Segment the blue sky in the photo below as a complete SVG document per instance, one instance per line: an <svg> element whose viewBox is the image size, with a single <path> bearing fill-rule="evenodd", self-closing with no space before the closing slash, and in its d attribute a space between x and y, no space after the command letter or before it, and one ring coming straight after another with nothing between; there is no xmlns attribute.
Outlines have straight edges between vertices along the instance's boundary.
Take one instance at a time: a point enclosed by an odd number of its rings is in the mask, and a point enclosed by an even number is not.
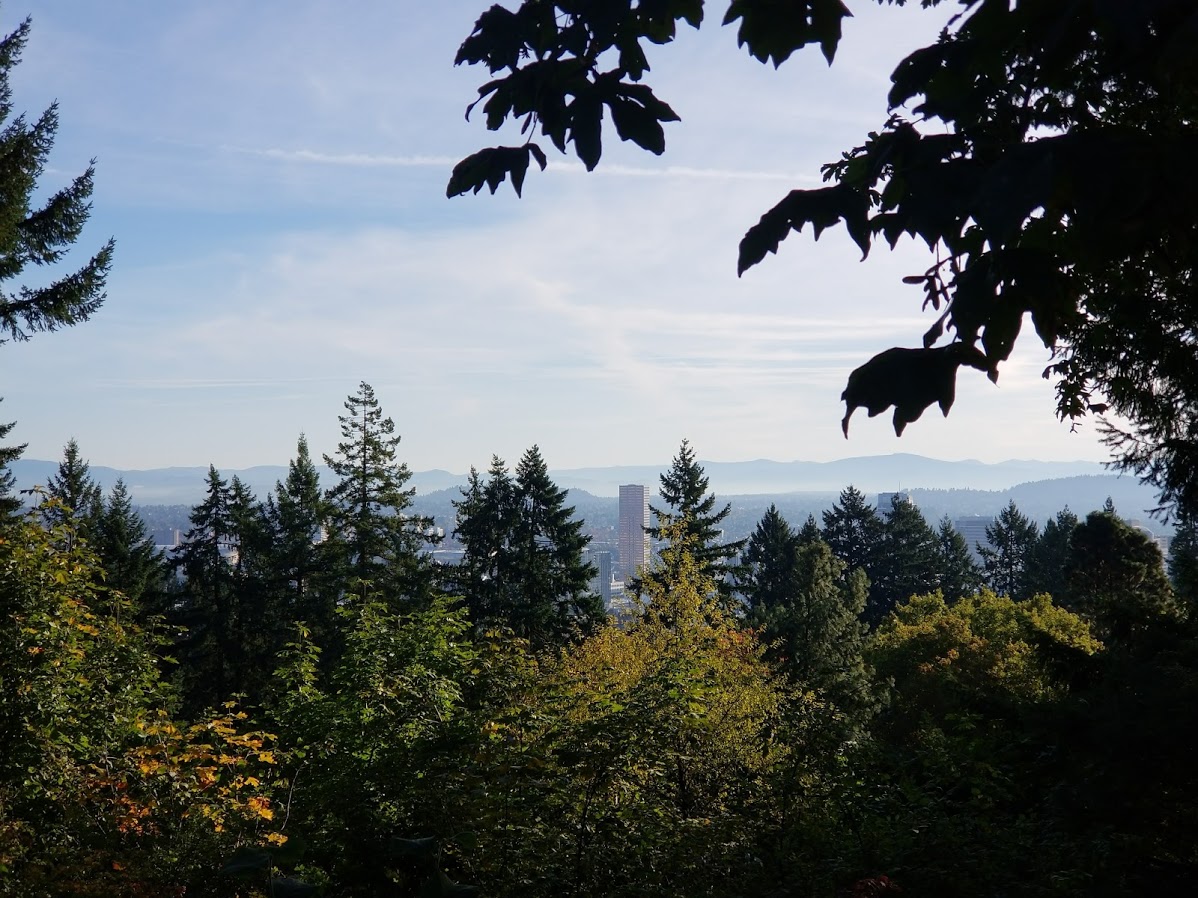
<svg viewBox="0 0 1198 898"><path fill-rule="evenodd" d="M956 406L946 420L934 408L896 440L887 415L871 420L858 412L847 443L840 434L840 394L849 371L883 348L916 344L931 320L919 311L921 292L898 281L927 267L927 250L909 243L865 261L843 234L799 235L742 278L735 277L736 244L746 228L791 187L818 184L819 169L884 121L889 72L904 53L930 40L948 13L854 2L838 61L829 69L814 50L773 71L736 49L734 30L718 27L720 4L703 30L650 53L649 83L684 119L667 128L667 152L661 159L609 140L597 173L559 156L546 173L530 172L522 201L509 192L446 200L444 188L454 161L498 139L462 116L486 72L451 66L455 50L486 3L395 0L166 3L147 0L3 0L0 25L7 31L32 14L32 39L13 77L15 109L34 115L57 98L62 126L42 186L51 190L98 158L94 213L75 254L78 262L113 235L118 248L106 305L88 324L0 349L1 419L19 421L10 438L29 443L27 458L56 458L72 436L93 463L129 468L208 464L228 469L287 461L302 430L317 454L334 449L341 403L362 379L370 382L403 438L401 454L413 469L485 467L494 452L512 461L536 442L553 468L662 462L688 437L702 458L797 460L908 451L948 459L1105 459L1091 425L1074 434L1053 418L1052 387L1039 376L1049 357L1030 331L995 387L977 372L962 372Z"/></svg>

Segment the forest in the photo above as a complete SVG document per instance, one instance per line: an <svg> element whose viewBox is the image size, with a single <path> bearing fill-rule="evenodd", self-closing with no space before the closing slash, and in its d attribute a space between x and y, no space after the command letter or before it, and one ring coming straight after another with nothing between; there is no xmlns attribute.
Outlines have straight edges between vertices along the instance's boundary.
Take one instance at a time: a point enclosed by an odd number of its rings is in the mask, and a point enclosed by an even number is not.
<svg viewBox="0 0 1198 898"><path fill-rule="evenodd" d="M879 513L851 486L819 520L789 521L772 507L743 542L723 540L726 515L686 441L663 476L651 528L655 558L636 580L631 611L611 617L591 589L580 523L537 447L474 471L456 503L460 564L432 564L437 529L415 512L395 426L366 382L346 399L330 487L322 489L302 435L285 479L263 498L212 468L182 544L166 558L154 548L123 484L102 495L74 441L44 492L16 496L8 464L23 452L0 424L0 891L16 896L702 896L1103 896L1189 894L1198 871L1198 780L1191 743L1198 703L1198 436L1193 260L1198 247L1193 0L1136 3L966 0L936 42L911 54L892 75L891 118L824 171L827 186L791 191L744 236L737 268L753 268L793 233L844 225L859 249L918 236L936 257L928 271L904 278L940 316L917 348L888 348L848 375L844 432L855 409L893 413L897 434L935 404L947 415L961 367L998 379L1026 318L1048 350L1061 418L1101 417L1115 463L1154 485L1177 528L1168 559L1115 508L1058 512L1042 529L1012 503L994 520L979 566L956 531L900 499ZM530 161L547 166L535 135L597 167L603 128L658 155L675 112L640 79L650 70L642 45L671 43L680 24L700 27L703 0L527 1L485 11L456 59L491 72L478 97L489 130L517 122L525 143L481 150L454 168L447 194L522 187ZM14 114L8 75L30 32L27 20L0 43L0 342L22 342L83 322L100 309L114 256L110 240L79 267L64 263L90 212L93 166L48 195L36 191L58 128L56 105L31 118ZM839 0L731 0L725 19L752 57L778 65L807 44L833 59L849 9ZM51 273L46 287L7 286L32 267Z"/></svg>
<svg viewBox="0 0 1198 898"><path fill-rule="evenodd" d="M652 529L656 557L638 581L633 612L610 618L591 588L582 527L534 446L511 468L497 457L461 491L455 528L466 554L456 566L431 562L437 531L415 514L394 426L367 383L346 399L331 489L322 490L302 436L286 478L262 501L212 468L184 542L166 558L152 545L122 483L103 496L74 441L33 511L8 510L0 540L0 885L12 895L615 895L1152 894L1185 887L1195 866L1195 781L1186 738L1198 694L1198 521L1182 517L1167 566L1157 547L1109 506L1080 518L1065 508L1041 530L1012 504L995 520L979 566L947 519L933 527L902 497L881 514L850 486L820 521L789 522L772 507L746 541L723 543L719 524L726 516L687 442L662 478Z"/></svg>

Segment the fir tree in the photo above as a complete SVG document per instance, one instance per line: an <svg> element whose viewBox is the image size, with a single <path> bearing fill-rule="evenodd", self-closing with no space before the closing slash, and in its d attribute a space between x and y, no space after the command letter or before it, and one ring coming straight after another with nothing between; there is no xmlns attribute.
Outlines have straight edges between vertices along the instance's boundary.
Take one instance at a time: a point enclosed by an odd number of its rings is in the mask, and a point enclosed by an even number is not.
<svg viewBox="0 0 1198 898"><path fill-rule="evenodd" d="M583 522L574 518L574 509L565 505L567 493L553 483L537 446L524 453L513 478L502 459L494 456L485 482L474 468L462 499L454 503L459 515L455 532L466 552L454 573L477 627L505 626L537 647L561 644L574 633L591 631L606 616L600 598L588 588L595 569L582 560L588 540L582 533Z"/></svg>
<svg viewBox="0 0 1198 898"><path fill-rule="evenodd" d="M938 538L916 505L907 499L896 495L883 523L880 551L874 564L874 575L865 612L866 621L875 626L891 612L896 605L915 595L923 594L935 590L938 585Z"/></svg>
<svg viewBox="0 0 1198 898"><path fill-rule="evenodd" d="M1178 513L1175 534L1171 543L1168 564L1168 573L1176 596L1192 617L1198 609L1198 512L1182 507Z"/></svg>
<svg viewBox="0 0 1198 898"><path fill-rule="evenodd" d="M131 497L123 479L118 479L107 499L97 523L95 534L95 548L107 577L106 585L123 593L135 606L144 611L161 611L161 597L165 589L168 569L163 553L155 547L143 521L133 508Z"/></svg>
<svg viewBox="0 0 1198 898"><path fill-rule="evenodd" d="M850 485L842 491L837 502L830 510L824 511L822 536L837 557L844 561L846 573L856 569L862 569L872 582L874 578L884 533L883 523L862 493Z"/></svg>
<svg viewBox="0 0 1198 898"><path fill-rule="evenodd" d="M793 559L785 597L773 605L759 605L754 609L752 621L762 628L762 637L771 647L770 652L794 681L804 687L821 691L840 709L855 715L870 707L871 686L862 655L866 626L859 620L865 609L868 587L864 573L859 568L846 574L844 562L837 558L825 542L818 542L792 546Z"/></svg>
<svg viewBox="0 0 1198 898"><path fill-rule="evenodd" d="M92 165L66 186L50 194L39 207L34 205L34 195L39 193L38 179L45 170L58 128L57 104L53 104L31 122L22 115L10 119L13 109L10 72L19 61L31 27L28 18L0 42L0 159L5 160L0 171L0 343L28 340L33 333L53 331L85 320L101 306L113 251L111 240L79 269L56 273L56 279L44 286L6 289L5 282L20 276L29 263L39 267L59 265L80 234L89 216L94 173Z"/></svg>
<svg viewBox="0 0 1198 898"><path fill-rule="evenodd" d="M980 547L987 585L997 594L1019 601L1029 597L1028 586L1028 567L1039 536L1037 524L1021 514L1013 500L1001 512L993 524L986 527L988 545Z"/></svg>
<svg viewBox="0 0 1198 898"><path fill-rule="evenodd" d="M14 494L15 480L9 466L23 454L27 444L11 446L0 445L0 525L13 522L17 519L22 508L20 497ZM0 440L5 440L17 422L0 423Z"/></svg>
<svg viewBox="0 0 1198 898"><path fill-rule="evenodd" d="M804 545L810 544L819 541L823 539L822 533L818 524L813 514L809 514L807 518L797 534L797 540L799 544Z"/></svg>
<svg viewBox="0 0 1198 898"><path fill-rule="evenodd" d="M1176 615L1178 610L1159 549L1146 535L1124 522L1114 513L1104 511L1091 513L1073 530L1069 558L1066 568L1067 593L1063 604L1090 621L1098 637L1104 641L1125 642L1141 632L1155 621Z"/></svg>
<svg viewBox="0 0 1198 898"><path fill-rule="evenodd" d="M373 587L395 598L425 597L431 584L431 569L422 551L431 539L427 532L431 521L408 514L416 490L405 486L412 475L405 463L396 460L400 436L394 436L394 422L383 414L371 386L362 381L356 394L349 396L344 404L347 414L339 417L343 441L338 444L336 455L323 457L339 481L327 492L333 541L344 549L345 559L354 582L350 591L364 593Z"/></svg>
<svg viewBox="0 0 1198 898"><path fill-rule="evenodd" d="M462 499L454 501L457 517L454 534L464 548L463 557L448 576L451 590L463 596L476 626L485 627L488 623L504 619L515 600L505 593L512 585L508 577L500 575L501 567L506 564L507 543L514 526L515 506L515 487L505 462L497 456L493 456L486 480L481 476L476 468L471 468L467 487L462 489Z"/></svg>
<svg viewBox="0 0 1198 898"><path fill-rule="evenodd" d="M660 495L667 508L650 507L656 523L647 529L650 536L659 541L667 538L669 524L684 522L686 531L691 537L691 551L702 575L711 577L716 583L726 609L732 609L736 603L733 596L738 565L737 559L747 541L722 542L722 529L718 526L732 511L728 502L717 512L715 495L709 492L709 480L687 440L683 440L678 455L673 459L670 469L660 477ZM639 592L642 584L634 584ZM647 577L656 576L652 571Z"/></svg>
<svg viewBox="0 0 1198 898"><path fill-rule="evenodd" d="M792 593L798 537L778 510L775 504L771 504L749 538L742 556L737 584L739 592L745 601L747 618L751 621L757 620L771 608L782 605L789 600Z"/></svg>
<svg viewBox="0 0 1198 898"><path fill-rule="evenodd" d="M72 437L65 446L63 459L47 483L47 496L55 501L44 506L43 513L47 526L52 527L68 523L72 524L70 531L74 537L89 540L103 510L102 489L91 477L89 463L81 457L77 441Z"/></svg>
<svg viewBox="0 0 1198 898"><path fill-rule="evenodd" d="M1029 565L1027 590L1030 595L1044 593L1052 596L1059 601L1064 598L1067 590L1066 569L1070 555L1072 536L1079 522L1077 516L1066 507L1047 522L1032 552Z"/></svg>
<svg viewBox="0 0 1198 898"><path fill-rule="evenodd" d="M583 520L575 518L575 508L566 505L567 491L557 487L549 477L547 466L535 444L522 457L514 472L519 511L512 549L521 570L522 594L513 621L515 631L537 642L560 643L576 628L589 633L606 617L601 598L590 590L589 583L597 571L582 559L590 539L582 534Z"/></svg>
<svg viewBox="0 0 1198 898"><path fill-rule="evenodd" d="M336 593L325 574L328 563L323 531L329 516L328 506L320 486L318 472L311 458L306 438L301 434L297 442L296 456L290 462L286 480L278 483L266 506L266 515L270 537L267 562L273 591L281 597L284 612L289 620L304 622L311 632L313 640L327 651L335 629Z"/></svg>
<svg viewBox="0 0 1198 898"><path fill-rule="evenodd" d="M937 560L939 588L945 600L950 604L978 592L984 584L982 572L974 560L963 535L954 528L949 517L945 515L940 522L937 534Z"/></svg>
<svg viewBox="0 0 1198 898"><path fill-rule="evenodd" d="M237 690L237 673L242 666L239 611L233 567L230 558L236 549L234 522L230 506L232 498L230 486L210 464L204 500L192 509L190 516L191 527L174 553L173 563L183 579L180 592L167 615L167 623L177 629L178 644L176 648L186 705L193 712L227 699Z"/></svg>

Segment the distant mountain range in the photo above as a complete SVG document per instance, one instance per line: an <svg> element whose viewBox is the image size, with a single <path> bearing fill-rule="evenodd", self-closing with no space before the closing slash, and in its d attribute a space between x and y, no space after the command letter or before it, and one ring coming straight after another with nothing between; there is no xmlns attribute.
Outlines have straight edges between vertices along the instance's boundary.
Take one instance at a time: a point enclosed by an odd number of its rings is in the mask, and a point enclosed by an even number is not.
<svg viewBox="0 0 1198 898"><path fill-rule="evenodd" d="M714 491L721 495L776 495L805 492L838 492L850 483L866 493L899 491L962 489L996 491L1031 482L1106 474L1102 465L1092 462L1049 462L1022 460L987 463L973 460L947 461L908 454L892 454L818 462L792 461L702 462ZM207 467L179 467L145 470L124 470L92 465L91 475L106 491L122 476L136 504L194 504L202 499ZM553 470L550 474L559 486L584 491L599 497L618 495L619 484L642 483L656 490L660 475L670 464L600 467ZM286 466L257 466L245 469L220 471L224 477L238 476L261 498L288 474ZM57 469L58 462L20 458L10 466L20 489L44 485ZM414 472L410 482L420 495L456 488L467 483L467 475L438 470ZM317 468L327 484L330 472L323 466ZM1133 484L1135 478L1118 478Z"/></svg>

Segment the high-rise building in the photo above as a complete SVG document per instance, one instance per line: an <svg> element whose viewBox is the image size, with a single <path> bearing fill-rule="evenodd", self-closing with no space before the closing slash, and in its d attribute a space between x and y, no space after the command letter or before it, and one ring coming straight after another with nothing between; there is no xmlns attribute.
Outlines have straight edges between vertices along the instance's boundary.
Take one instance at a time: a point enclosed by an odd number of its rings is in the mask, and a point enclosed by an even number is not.
<svg viewBox="0 0 1198 898"><path fill-rule="evenodd" d="M620 580L627 582L637 575L640 570L648 567L650 556L650 538L647 530L650 520L649 497L648 489L643 485L620 485L619 490L619 512L618 545L620 560L619 568Z"/></svg>
<svg viewBox="0 0 1198 898"><path fill-rule="evenodd" d="M994 524L994 517L975 515L970 517L957 518L953 523L954 528L963 536L975 561L981 561L981 556L978 549L979 544L989 548L990 544L986 532L986 528Z"/></svg>
<svg viewBox="0 0 1198 898"><path fill-rule="evenodd" d="M612 553L608 551L596 551L591 554L590 559L596 570L596 574L592 582L592 591L601 596L605 608L610 606L612 598Z"/></svg>

